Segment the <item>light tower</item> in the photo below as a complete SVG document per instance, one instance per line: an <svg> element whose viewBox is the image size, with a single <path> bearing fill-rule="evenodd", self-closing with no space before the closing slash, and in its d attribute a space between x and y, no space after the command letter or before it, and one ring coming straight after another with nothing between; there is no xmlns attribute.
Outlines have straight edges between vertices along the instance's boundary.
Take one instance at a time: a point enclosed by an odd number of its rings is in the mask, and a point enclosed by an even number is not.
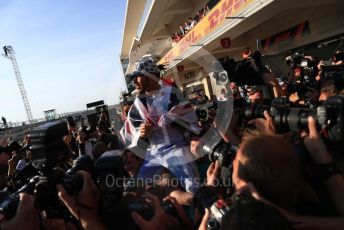
<svg viewBox="0 0 344 230"><path fill-rule="evenodd" d="M15 56L15 53L12 47L10 46L4 46L3 48L5 53L1 55L3 55L6 58L10 59L12 62L12 63L16 78L19 89L22 99L25 109L29 123L33 123L33 117L28 99L26 91L24 87L24 85L19 69Z"/></svg>

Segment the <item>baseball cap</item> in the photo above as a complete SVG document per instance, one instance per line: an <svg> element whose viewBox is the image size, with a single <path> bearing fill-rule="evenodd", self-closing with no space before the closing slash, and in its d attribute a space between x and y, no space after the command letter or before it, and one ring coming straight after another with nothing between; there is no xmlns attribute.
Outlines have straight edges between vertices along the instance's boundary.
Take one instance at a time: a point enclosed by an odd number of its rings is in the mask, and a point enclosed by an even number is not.
<svg viewBox="0 0 344 230"><path fill-rule="evenodd" d="M150 54L146 54L148 55L144 55L139 61L135 63L134 71L130 74L130 79L133 80L138 76L144 76L159 79L160 77L160 72L163 68L163 66L157 64L160 59L160 57L156 55Z"/></svg>

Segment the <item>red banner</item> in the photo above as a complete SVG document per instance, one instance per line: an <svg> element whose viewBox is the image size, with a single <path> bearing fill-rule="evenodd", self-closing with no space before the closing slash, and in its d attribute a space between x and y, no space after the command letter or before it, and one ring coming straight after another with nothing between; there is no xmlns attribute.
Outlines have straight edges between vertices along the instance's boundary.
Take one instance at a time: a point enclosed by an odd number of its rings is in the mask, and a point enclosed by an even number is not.
<svg viewBox="0 0 344 230"><path fill-rule="evenodd" d="M261 45L264 51L265 50L266 50L273 46L276 46L281 44L282 43L289 42L300 39L300 38L310 34L310 29L308 20L303 22L293 27L283 31L279 33L265 39L261 41Z"/></svg>
<svg viewBox="0 0 344 230"><path fill-rule="evenodd" d="M195 26L192 30L185 35L159 62L159 64L166 64L175 59L183 53L192 45L197 43L200 39L209 34L215 30L221 25L222 25L226 18L232 16L236 15L243 10L248 6L256 0L221 0L215 7L211 9L209 13L199 22Z"/></svg>

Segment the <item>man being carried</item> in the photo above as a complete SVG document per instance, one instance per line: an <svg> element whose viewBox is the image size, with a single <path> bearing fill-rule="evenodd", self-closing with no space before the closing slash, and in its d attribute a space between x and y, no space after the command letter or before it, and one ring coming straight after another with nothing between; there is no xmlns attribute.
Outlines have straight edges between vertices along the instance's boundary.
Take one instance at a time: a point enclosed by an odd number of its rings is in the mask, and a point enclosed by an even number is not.
<svg viewBox="0 0 344 230"><path fill-rule="evenodd" d="M123 139L132 151L146 160L141 169L139 175L143 178L149 178L154 177L156 170L162 166L170 170L175 176L184 189L188 192L195 192L198 186L199 178L198 172L192 155L190 151L184 135L186 127L194 127L189 125L198 121L190 103L183 99L181 93L178 88L164 83L160 80L160 73L161 69L157 64L158 59L152 55L146 55L136 63L135 70L131 75L135 82L137 90L141 91L135 100L130 110L126 121L121 131L121 135Z"/></svg>

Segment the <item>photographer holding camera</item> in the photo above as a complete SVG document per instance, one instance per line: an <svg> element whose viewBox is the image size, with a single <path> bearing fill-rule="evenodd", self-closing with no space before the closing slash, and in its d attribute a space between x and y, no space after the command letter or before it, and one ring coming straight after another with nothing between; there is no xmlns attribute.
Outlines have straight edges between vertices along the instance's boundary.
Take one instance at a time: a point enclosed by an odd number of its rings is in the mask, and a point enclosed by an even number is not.
<svg viewBox="0 0 344 230"><path fill-rule="evenodd" d="M75 218L80 221L82 228L91 230L96 229L107 229L100 220L98 215L99 199L99 194L98 189L92 180L91 176L88 172L80 171L77 173L82 176L84 182L82 189L76 197L71 197L61 185L57 185L58 195L61 200ZM11 220L4 220L4 216L0 216L1 222L1 229L40 229L41 224L45 225L51 221L49 218L43 216L35 207L35 199L30 195L22 193L20 195L19 204L17 208L16 215ZM58 229L67 229L67 225L63 222L62 226L60 224ZM47 225L49 230L54 225ZM57 223L58 219L52 221ZM39 221L43 221L43 223Z"/></svg>
<svg viewBox="0 0 344 230"><path fill-rule="evenodd" d="M154 216L148 221L142 218L138 213L134 212L131 213L131 216L137 225L141 227L139 228L144 230L157 229L192 229L192 224L187 215L181 206L177 202L174 197L165 197L163 202L169 201L172 205L173 209L177 211L174 215L168 214L162 207L158 197L151 194L146 194L142 197L146 199L153 205L154 211Z"/></svg>
<svg viewBox="0 0 344 230"><path fill-rule="evenodd" d="M318 70L318 74L316 77L317 81L319 81L321 85L321 91L320 89L321 94L319 98L320 101L323 101L332 96L340 94L343 94L344 84L344 78L343 74L344 66L343 62L344 60L344 51L337 50L334 55L333 59L325 61L321 60L317 66Z"/></svg>
<svg viewBox="0 0 344 230"><path fill-rule="evenodd" d="M313 210L316 206L312 205L305 209L305 204L310 205L310 201L315 203L318 199L314 191L306 182L301 173L297 157L291 149L291 146L275 134L274 126L270 116L266 113L267 119L260 119L254 122L259 128L261 134L258 136L252 136L246 139L241 145L233 162L233 179L236 190L236 195L247 193L256 200L277 210L292 224L293 228L322 229L341 229L344 225L344 219L341 217L311 217L315 214L326 213L326 210L317 210ZM304 143L314 163L320 167L317 175L322 175L321 180L333 202L333 204L340 216L343 216L343 209L344 205L343 201L344 185L344 178L336 167L333 162L333 158L325 146L319 135L314 118L308 117L308 126L309 132L302 132ZM212 163L207 173L207 186L214 186L219 177L220 168L217 161ZM242 222L241 228L237 224L244 220L239 214L243 215L242 209L237 215L237 223L233 218L231 222L225 222L230 219L228 212L222 217L223 221L220 229L226 229L227 224L230 223L231 229L244 229L245 222ZM274 215L276 217L271 216L262 229L270 229L272 223L273 229L284 229L273 224L275 220L281 218ZM199 229L206 229L209 224L210 212L207 210Z"/></svg>
<svg viewBox="0 0 344 230"><path fill-rule="evenodd" d="M218 179L223 180L223 168L233 169L232 180L237 190L246 186L249 182L253 183L260 195L270 202L268 204L281 212L295 227L308 226L312 229L326 229L326 220L330 223L331 229L341 229L344 221L337 215L342 215L343 203L338 193L342 193L343 177L336 165L340 163L343 139L343 99L335 90L322 104L314 103L310 100L307 87L312 88L313 97L319 90L314 83L316 71L312 71L316 63L313 58L301 54L290 57L292 68L299 66L299 82L296 86L291 82L286 83L289 91L296 89L296 92L300 92L298 102L293 103L286 98L279 98L277 93L275 100L263 102L262 99L267 99L264 93L251 99L252 103L242 103L239 97L234 98L234 112L229 130L222 130L220 125L215 123L219 130L225 142L209 151L209 158L213 160L207 174L207 185L219 187ZM253 93L260 92L255 90L260 83L251 81L254 75L250 75L251 70L245 75L239 72L245 70L238 67L233 70L229 63L225 63L224 71L215 68L214 76L217 82L226 84L228 79L240 85L250 85ZM233 134L241 139L238 151L233 159L233 153L229 150L233 139ZM336 70L326 70L324 76L337 80L342 78L342 72ZM218 223L222 222L215 209L207 213L218 219ZM246 52L243 57L247 63L250 59L253 52ZM292 217L300 217L305 224L298 225ZM340 188L334 192L332 180L339 184ZM203 229L208 227L214 222L203 221ZM226 213L227 207L217 207L220 213ZM317 130L320 126L322 130L320 135ZM307 130L308 126L309 133L304 131L299 135L302 130ZM341 84L335 84L336 90ZM323 138L329 150L319 136ZM252 69L256 69L254 65L250 65ZM240 80L238 76L246 76ZM212 205L207 205L208 211ZM333 218L326 218L326 216L333 216ZM311 115L315 118L307 118ZM238 131L237 127L242 127ZM324 216L318 218L314 216Z"/></svg>
<svg viewBox="0 0 344 230"><path fill-rule="evenodd" d="M40 222L38 213L34 206L34 198L30 195L24 194L26 193L21 193L20 195L19 204L16 212L16 216L10 220L5 220L3 215L1 213L0 216L0 225L1 229L7 230L22 229L34 230L39 229Z"/></svg>
<svg viewBox="0 0 344 230"><path fill-rule="evenodd" d="M76 197L70 196L66 191L63 186L57 184L58 194L59 198L60 198L71 213L78 220L79 220L83 228L87 230L87 229L91 230L96 229L107 229L102 223L98 215L99 201L99 192L97 187L93 181L91 176L88 172L80 171L77 173L82 176L83 180L83 186L81 190Z"/></svg>

